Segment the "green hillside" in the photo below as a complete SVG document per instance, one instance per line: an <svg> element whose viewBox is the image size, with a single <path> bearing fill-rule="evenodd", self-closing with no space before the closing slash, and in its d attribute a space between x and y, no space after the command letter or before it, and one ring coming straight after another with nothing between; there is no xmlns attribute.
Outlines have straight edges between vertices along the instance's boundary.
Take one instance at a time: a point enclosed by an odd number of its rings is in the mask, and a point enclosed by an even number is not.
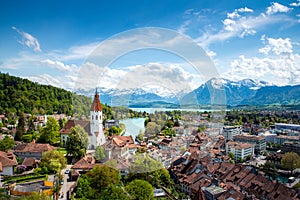
<svg viewBox="0 0 300 200"><path fill-rule="evenodd" d="M59 88L48 85L41 85L37 83L24 79L6 74L0 72L0 113L7 112L39 113L52 114L55 112L60 113L64 113L68 115L79 114L88 114L89 109L91 104L91 98L73 93L69 91Z"/></svg>

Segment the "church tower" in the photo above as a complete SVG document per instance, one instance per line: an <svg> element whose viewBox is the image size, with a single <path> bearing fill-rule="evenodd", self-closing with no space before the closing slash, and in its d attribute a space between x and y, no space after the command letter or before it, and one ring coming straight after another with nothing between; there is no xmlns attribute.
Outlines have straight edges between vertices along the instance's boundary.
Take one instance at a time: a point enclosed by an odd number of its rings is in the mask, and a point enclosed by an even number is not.
<svg viewBox="0 0 300 200"><path fill-rule="evenodd" d="M91 149L96 149L97 146L102 145L103 145L106 141L103 129L103 123L102 106L100 102L99 93L98 95L97 88L95 94L94 98L93 103L90 110L90 126L89 143L90 143L88 148Z"/></svg>

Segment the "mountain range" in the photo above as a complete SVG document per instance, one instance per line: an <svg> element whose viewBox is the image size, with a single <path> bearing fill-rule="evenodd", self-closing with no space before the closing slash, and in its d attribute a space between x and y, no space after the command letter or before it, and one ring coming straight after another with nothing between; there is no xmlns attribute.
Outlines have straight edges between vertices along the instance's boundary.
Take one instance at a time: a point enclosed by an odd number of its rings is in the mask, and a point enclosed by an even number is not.
<svg viewBox="0 0 300 200"><path fill-rule="evenodd" d="M296 105L300 104L300 85L290 86L277 86L264 81L259 81L250 79L246 79L239 81L233 81L221 78L212 78L194 90L186 94L180 94L176 95L172 94L168 94L162 95L161 90L158 94L154 91L145 91L144 89L140 88L124 90L114 89L98 88L102 103L114 106L141 107L157 107L178 108L183 106L200 105L211 105L211 104L235 106L242 105L256 106L279 105ZM76 93L82 94L88 96L92 96L96 90L92 90L84 90L76 91Z"/></svg>

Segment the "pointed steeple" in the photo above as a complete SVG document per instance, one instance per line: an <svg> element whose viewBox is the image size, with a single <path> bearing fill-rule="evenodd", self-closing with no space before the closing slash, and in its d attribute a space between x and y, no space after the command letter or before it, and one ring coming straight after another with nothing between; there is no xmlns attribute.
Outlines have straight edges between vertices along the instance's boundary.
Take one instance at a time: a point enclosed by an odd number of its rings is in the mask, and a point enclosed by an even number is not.
<svg viewBox="0 0 300 200"><path fill-rule="evenodd" d="M102 111L102 104L101 106L99 95L97 91L97 87L96 90L92 106L90 110L93 111Z"/></svg>

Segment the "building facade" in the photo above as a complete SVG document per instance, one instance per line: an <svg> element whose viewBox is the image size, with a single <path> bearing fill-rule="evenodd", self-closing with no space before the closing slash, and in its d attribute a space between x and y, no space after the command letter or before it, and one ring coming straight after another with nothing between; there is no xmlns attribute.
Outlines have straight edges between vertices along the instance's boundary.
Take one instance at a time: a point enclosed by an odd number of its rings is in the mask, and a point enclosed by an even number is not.
<svg viewBox="0 0 300 200"><path fill-rule="evenodd" d="M228 141L226 145L226 154L228 155L230 152L233 153L234 157L236 162L240 160L240 159L244 160L247 156L253 156L254 154L254 145L249 143L244 143L232 141Z"/></svg>
<svg viewBox="0 0 300 200"><path fill-rule="evenodd" d="M224 126L222 131L222 135L227 139L225 140L232 140L235 135L237 135L241 134L242 130L243 129L239 126Z"/></svg>
<svg viewBox="0 0 300 200"><path fill-rule="evenodd" d="M233 137L233 140L238 142L249 143L255 145L255 151L261 153L265 151L266 149L266 140L263 136L249 135L237 135Z"/></svg>

